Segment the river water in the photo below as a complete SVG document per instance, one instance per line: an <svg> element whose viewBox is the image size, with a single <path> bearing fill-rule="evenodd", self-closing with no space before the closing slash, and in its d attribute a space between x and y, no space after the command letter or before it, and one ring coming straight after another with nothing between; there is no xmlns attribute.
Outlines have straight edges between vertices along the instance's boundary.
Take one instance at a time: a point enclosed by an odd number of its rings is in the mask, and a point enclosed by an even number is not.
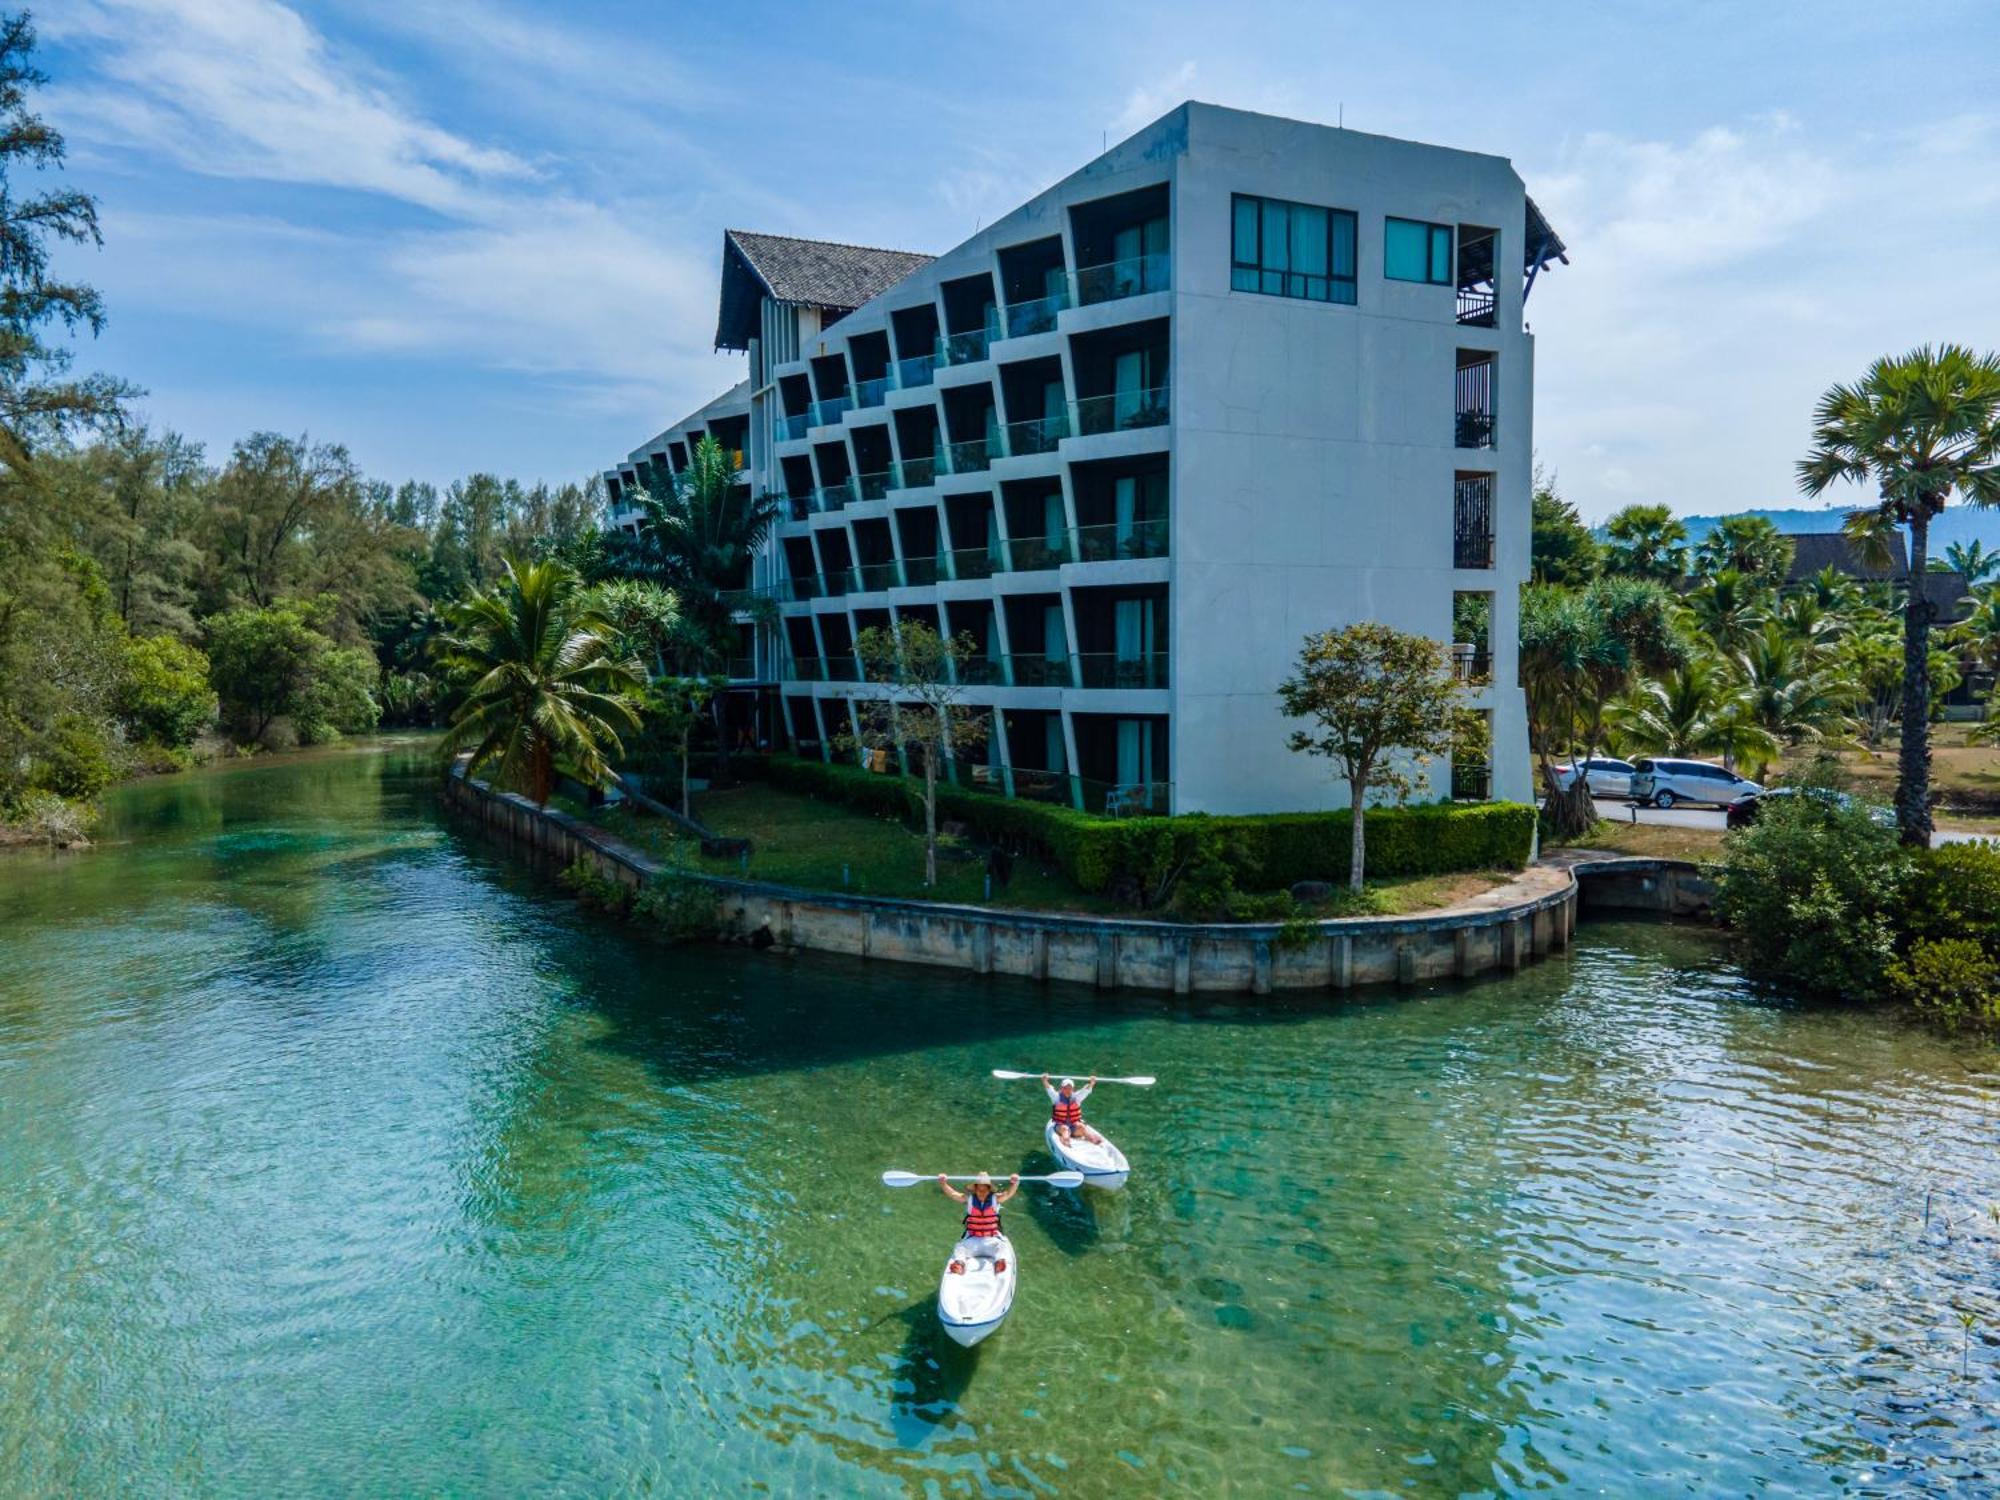
<svg viewBox="0 0 2000 1500"><path fill-rule="evenodd" d="M0 859L0 1491L10 1494L1273 1494L1992 1492L2000 1458L2000 1062L1876 1016L1798 1009L1750 995L1706 934L1643 923L1585 924L1573 950L1516 977L1346 1003L1190 1003L816 958L666 949L589 916L440 814L424 747L391 743L162 779L119 790L99 849ZM1077 1197L1027 1187L1006 1213L1023 1272L1010 1322L971 1354L941 1339L931 1301L956 1214L933 1189L883 1190L882 1168L1043 1170L1036 1086L994 1082L990 1067L1157 1073L1157 1089L1101 1088L1091 1111L1136 1163L1128 1192Z"/></svg>

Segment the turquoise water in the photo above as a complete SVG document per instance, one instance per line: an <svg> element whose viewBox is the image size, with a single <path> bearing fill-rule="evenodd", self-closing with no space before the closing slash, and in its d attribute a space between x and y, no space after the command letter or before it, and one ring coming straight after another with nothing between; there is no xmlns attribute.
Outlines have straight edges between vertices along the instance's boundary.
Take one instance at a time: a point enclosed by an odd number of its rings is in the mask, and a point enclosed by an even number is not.
<svg viewBox="0 0 2000 1500"><path fill-rule="evenodd" d="M1573 952L1511 979L1344 1004L1185 1003L849 962L660 948L587 916L439 815L421 748L363 748L150 782L119 791L101 848L0 860L0 1490L14 1494L1315 1494L1983 1492L2000 1482L2000 1063L1871 1016L1793 1009L1748 995L1705 934L1640 923L1586 925ZM1007 1326L970 1354L936 1332L931 1297L957 1218L932 1189L882 1190L880 1169L1043 1169L1036 1088L988 1078L990 1066L1158 1073L1156 1090L1101 1089L1092 1111L1138 1169L1121 1196L1024 1194L1007 1210L1023 1280Z"/></svg>

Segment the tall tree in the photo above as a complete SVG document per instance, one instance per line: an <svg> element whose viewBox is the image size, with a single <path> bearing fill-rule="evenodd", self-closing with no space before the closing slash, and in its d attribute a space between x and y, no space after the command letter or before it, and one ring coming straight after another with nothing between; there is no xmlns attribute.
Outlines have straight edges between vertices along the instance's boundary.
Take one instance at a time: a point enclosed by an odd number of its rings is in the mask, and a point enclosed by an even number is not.
<svg viewBox="0 0 2000 1500"><path fill-rule="evenodd" d="M1862 542L1898 525L1908 530L1910 576L1919 581L1927 570L1929 526L1954 494L1977 507L2000 503L2000 357L1946 344L1878 360L1857 384L1830 387L1815 409L1813 447L1797 467L1802 491L1815 496L1843 481L1875 485L1877 503L1848 517L1850 529ZM1922 587L1911 587L1904 604L1904 673L1896 809L1902 841L1928 847L1933 828L1930 806L1930 631L1936 608Z"/></svg>
<svg viewBox="0 0 2000 1500"><path fill-rule="evenodd" d="M1713 656L1698 656L1656 677L1646 677L1607 710L1607 721L1614 729L1620 751L1627 755L1643 752L1678 757L1696 757L1718 753L1732 770L1740 759L1764 764L1777 754L1778 743L1753 717L1748 693L1729 673L1723 660Z"/></svg>
<svg viewBox="0 0 2000 1500"><path fill-rule="evenodd" d="M1695 548L1696 569L1709 578L1732 571L1755 587L1775 586L1783 581L1792 561L1794 545L1767 516L1742 515L1723 517Z"/></svg>
<svg viewBox="0 0 2000 1500"><path fill-rule="evenodd" d="M1398 751L1421 762L1484 739L1483 721L1467 707L1447 650L1436 641L1376 622L1363 622L1338 630L1307 635L1294 674L1278 685L1280 704L1287 717L1312 720L1310 729L1293 731L1287 743L1292 751L1328 757L1347 781L1351 807L1350 889L1360 891L1365 877L1365 805L1371 788L1387 791L1400 803L1416 785L1411 765L1395 758Z"/></svg>
<svg viewBox="0 0 2000 1500"><path fill-rule="evenodd" d="M1554 476L1536 468L1531 503L1531 561L1533 582L1579 585L1596 576L1602 562L1601 547L1582 520L1575 506L1562 499L1557 490Z"/></svg>
<svg viewBox="0 0 2000 1500"><path fill-rule="evenodd" d="M1960 574L1964 578L1968 588L1975 589L2000 570L2000 551L1986 549L1982 541L1975 539L1968 544L1954 542L1946 545L1944 562L1947 569Z"/></svg>
<svg viewBox="0 0 2000 1500"><path fill-rule="evenodd" d="M1688 565L1687 546L1688 535L1686 527L1665 504L1632 504L1614 514L1604 525L1608 541L1603 558L1606 571L1673 584L1686 574Z"/></svg>
<svg viewBox="0 0 2000 1500"><path fill-rule="evenodd" d="M943 763L984 743L988 732L985 714L964 704L960 668L979 654L978 644L970 634L946 637L921 620L903 619L895 628L871 627L857 634L854 649L868 680L886 688L886 696L855 699L862 744L917 757L921 770L925 816L925 885L937 884L937 780Z"/></svg>
<svg viewBox="0 0 2000 1500"><path fill-rule="evenodd" d="M124 383L102 374L70 378L71 351L47 340L56 325L68 336L86 328L93 336L101 332L106 318L99 295L85 284L51 278L48 253L52 242L102 244L95 200L80 191L62 188L16 196L16 173L60 169L64 159L64 138L28 108L29 91L49 81L32 63L37 37L26 11L0 18L0 463L17 472L28 467L37 448L83 429L112 427L122 418L124 402L137 392Z"/></svg>
<svg viewBox="0 0 2000 1500"><path fill-rule="evenodd" d="M442 661L465 685L464 697L444 740L446 755L470 747L472 773L492 765L503 779L545 805L554 788L558 763L565 762L583 779L599 785L611 778L610 757L622 750L621 734L641 727L634 705L645 678L639 664L614 654L612 626L584 603L575 574L560 562L507 559L500 582L453 609Z"/></svg>

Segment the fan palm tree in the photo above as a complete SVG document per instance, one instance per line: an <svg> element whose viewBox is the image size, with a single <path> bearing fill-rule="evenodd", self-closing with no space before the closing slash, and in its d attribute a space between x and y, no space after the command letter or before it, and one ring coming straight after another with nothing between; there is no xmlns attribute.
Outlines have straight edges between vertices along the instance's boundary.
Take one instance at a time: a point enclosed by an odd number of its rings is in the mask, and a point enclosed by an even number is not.
<svg viewBox="0 0 2000 1500"><path fill-rule="evenodd" d="M1711 576L1730 570L1758 584L1776 584L1783 579L1793 558L1794 544L1766 517L1755 514L1723 517L1695 549L1698 571Z"/></svg>
<svg viewBox="0 0 2000 1500"><path fill-rule="evenodd" d="M1879 499L1848 517L1850 530L1863 540L1895 525L1908 529L1910 576L1920 580L1928 568L1928 528L1953 494L1978 507L2000 503L2000 357L1949 344L1877 361L1859 383L1829 388L1815 410L1813 447L1798 466L1800 489L1816 496L1841 481L1874 484ZM1904 672L1896 811L1902 840L1925 847L1931 838L1929 706L1930 630L1935 607L1922 588L1910 588L1904 603Z"/></svg>
<svg viewBox="0 0 2000 1500"><path fill-rule="evenodd" d="M566 763L580 778L598 786L612 778L609 757L623 752L619 734L640 728L633 702L645 679L638 663L614 654L612 625L582 602L575 573L556 561L529 562L509 557L500 581L452 609L440 659L465 685L464 696L445 738L447 757L471 746L469 774L493 764L502 779L545 805L553 791L558 761Z"/></svg>
<svg viewBox="0 0 2000 1500"><path fill-rule="evenodd" d="M1607 571L1648 578L1671 585L1687 573L1687 529L1665 504L1637 504L1628 506L1611 516L1604 526L1608 544L1604 560Z"/></svg>

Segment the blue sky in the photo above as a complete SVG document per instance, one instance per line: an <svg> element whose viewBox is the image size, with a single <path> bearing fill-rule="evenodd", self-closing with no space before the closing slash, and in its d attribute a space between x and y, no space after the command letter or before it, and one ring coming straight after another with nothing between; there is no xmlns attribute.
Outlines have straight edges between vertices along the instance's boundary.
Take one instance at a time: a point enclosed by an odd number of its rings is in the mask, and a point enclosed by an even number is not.
<svg viewBox="0 0 2000 1500"><path fill-rule="evenodd" d="M513 0L59 0L40 8L49 119L69 136L71 182L100 198L106 248L62 258L106 296L112 325L80 359L146 385L145 414L211 448L263 427L346 442L371 475L440 481L477 469L559 481L597 470L738 378L741 359L711 352L720 233L729 226L939 252L1187 96L1509 156L1574 250L1535 290L1538 453L1590 519L1640 499L1692 512L1786 503L1814 397L1879 354L1940 338L2000 347L2000 7L1935 0L1921 11L1849 3L1452 5L973 3L529 5Z"/></svg>

